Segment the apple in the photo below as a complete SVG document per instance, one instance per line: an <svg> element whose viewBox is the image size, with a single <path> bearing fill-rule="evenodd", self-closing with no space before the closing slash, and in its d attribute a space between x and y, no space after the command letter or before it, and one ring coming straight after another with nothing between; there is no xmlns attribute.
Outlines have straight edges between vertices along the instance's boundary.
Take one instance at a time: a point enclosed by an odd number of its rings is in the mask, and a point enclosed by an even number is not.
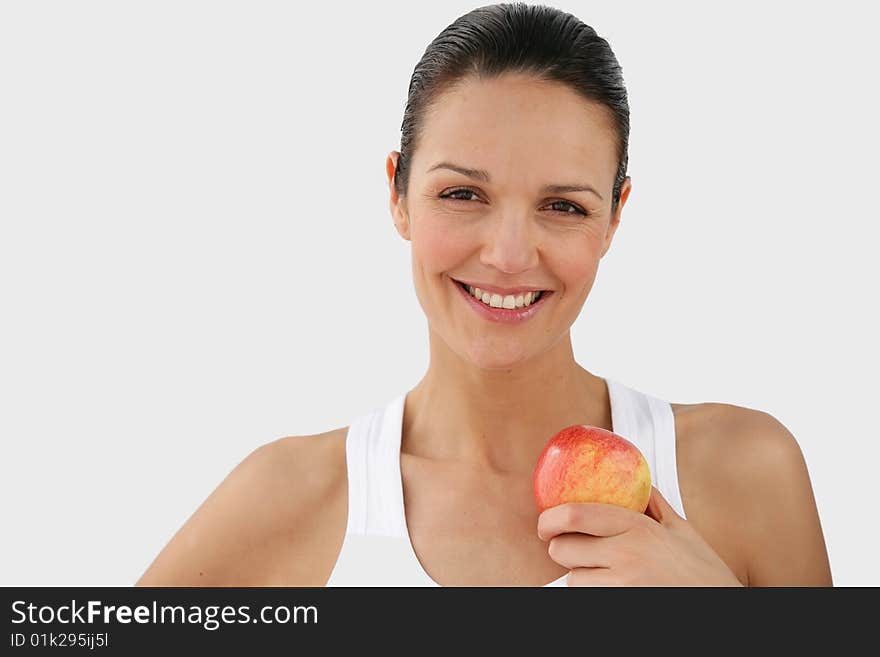
<svg viewBox="0 0 880 657"><path fill-rule="evenodd" d="M586 425L572 425L561 430L548 441L537 462L533 481L534 493L539 512L556 505L573 502L595 502L617 505L642 513L646 510L651 492L651 475L646 459L634 444L617 434L602 428Z"/></svg>

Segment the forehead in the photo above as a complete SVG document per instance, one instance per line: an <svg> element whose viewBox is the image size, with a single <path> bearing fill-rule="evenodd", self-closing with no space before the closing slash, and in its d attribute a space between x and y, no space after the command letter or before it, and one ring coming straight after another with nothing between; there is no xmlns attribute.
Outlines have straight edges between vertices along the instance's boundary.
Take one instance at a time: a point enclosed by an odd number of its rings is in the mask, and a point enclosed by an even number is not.
<svg viewBox="0 0 880 657"><path fill-rule="evenodd" d="M465 165L504 171L505 167L515 166L518 171L538 170L544 173L558 171L561 176L576 170L593 174L595 183L613 178L617 163L615 134L609 110L596 102L586 99L565 84L542 80L523 74L506 74L488 79L467 78L437 96L425 115L414 160L414 173L422 173L438 159L448 159Z"/></svg>

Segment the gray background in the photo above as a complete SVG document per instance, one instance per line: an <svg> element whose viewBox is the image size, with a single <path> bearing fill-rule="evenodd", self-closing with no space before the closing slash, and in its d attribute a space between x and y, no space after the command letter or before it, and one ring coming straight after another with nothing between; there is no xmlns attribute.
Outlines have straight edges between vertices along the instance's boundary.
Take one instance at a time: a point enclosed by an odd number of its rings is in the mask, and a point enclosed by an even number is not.
<svg viewBox="0 0 880 657"><path fill-rule="evenodd" d="M412 286L409 246L392 227L383 160L396 147L410 73L430 40L457 16L479 5L468 3L338 3L156 2L7 2L0 4L0 524L0 584L126 585L134 582L181 524L248 451L275 438L336 428L414 385L427 368L426 323ZM875 507L879 453L877 426L877 202L878 105L872 3L684 3L558 2L608 38L623 67L633 113L629 170L634 186L615 240L571 337L581 365L650 394L678 403L718 401L766 410L784 423L797 438L808 462L837 585L880 585Z"/></svg>

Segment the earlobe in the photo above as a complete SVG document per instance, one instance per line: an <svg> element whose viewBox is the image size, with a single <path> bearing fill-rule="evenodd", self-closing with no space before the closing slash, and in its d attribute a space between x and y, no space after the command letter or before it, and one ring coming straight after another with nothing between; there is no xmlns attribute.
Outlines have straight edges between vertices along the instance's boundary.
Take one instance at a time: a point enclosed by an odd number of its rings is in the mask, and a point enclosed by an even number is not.
<svg viewBox="0 0 880 657"><path fill-rule="evenodd" d="M399 233L405 240L410 241L410 222L408 214L398 208L396 211L392 211L395 217L395 224Z"/></svg>
<svg viewBox="0 0 880 657"><path fill-rule="evenodd" d="M612 218L609 228L606 234L604 246L600 255L600 258L604 257L611 245L614 235L619 224L619 209Z"/></svg>
<svg viewBox="0 0 880 657"><path fill-rule="evenodd" d="M410 240L410 232L411 226L409 214L404 200L399 199L396 194L392 194L392 199L390 205L391 214L396 228L401 237L408 241Z"/></svg>
<svg viewBox="0 0 880 657"><path fill-rule="evenodd" d="M631 190L631 179L628 175L621 186L620 199L616 210L612 216L610 221L608 230L606 234L605 243L600 258L603 257L610 247L615 233L619 226L621 213Z"/></svg>

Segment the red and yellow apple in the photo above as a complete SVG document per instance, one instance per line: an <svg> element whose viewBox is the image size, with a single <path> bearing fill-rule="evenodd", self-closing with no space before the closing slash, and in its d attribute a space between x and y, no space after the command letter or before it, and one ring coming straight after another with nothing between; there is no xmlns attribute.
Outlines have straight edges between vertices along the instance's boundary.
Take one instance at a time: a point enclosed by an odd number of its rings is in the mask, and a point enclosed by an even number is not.
<svg viewBox="0 0 880 657"><path fill-rule="evenodd" d="M534 493L539 512L556 505L573 502L603 503L617 505L643 513L647 507L651 492L651 477L648 465L642 453L634 444L612 431L588 425L572 425L561 430L549 440L538 459L534 474Z"/></svg>

